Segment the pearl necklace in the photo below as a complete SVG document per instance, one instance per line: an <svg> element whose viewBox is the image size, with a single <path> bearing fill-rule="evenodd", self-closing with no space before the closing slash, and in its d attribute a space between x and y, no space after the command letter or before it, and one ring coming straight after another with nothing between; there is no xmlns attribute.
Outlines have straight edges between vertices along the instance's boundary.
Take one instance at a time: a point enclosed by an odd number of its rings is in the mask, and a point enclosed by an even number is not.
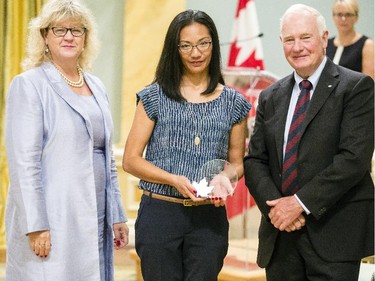
<svg viewBox="0 0 375 281"><path fill-rule="evenodd" d="M79 88L83 87L85 80L84 82L83 72L81 68L77 64L77 69L79 76L79 80L76 82L71 80L64 75L60 70L55 63L53 63L55 67L67 83L68 85L72 87Z"/></svg>

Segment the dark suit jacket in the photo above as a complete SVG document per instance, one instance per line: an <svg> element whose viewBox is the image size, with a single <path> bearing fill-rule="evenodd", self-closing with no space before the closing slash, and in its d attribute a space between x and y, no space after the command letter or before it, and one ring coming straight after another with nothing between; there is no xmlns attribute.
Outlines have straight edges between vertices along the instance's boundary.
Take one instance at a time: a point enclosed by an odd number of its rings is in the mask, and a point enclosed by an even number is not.
<svg viewBox="0 0 375 281"><path fill-rule="evenodd" d="M311 212L306 218L306 228L312 244L318 254L325 260L333 262L359 260L363 257L374 254L374 186L370 174L370 165L374 147L374 81L369 77L336 65L328 59L312 97L303 126L298 152L298 175L301 188L296 194ZM289 75L270 86L260 94L254 131L250 141L249 154L245 159L245 181L262 214L259 236L258 263L261 267L266 267L270 260L279 231L269 222L268 215L270 209L265 202L281 197L281 179L283 155L283 140L287 113L294 83L294 75Z"/></svg>

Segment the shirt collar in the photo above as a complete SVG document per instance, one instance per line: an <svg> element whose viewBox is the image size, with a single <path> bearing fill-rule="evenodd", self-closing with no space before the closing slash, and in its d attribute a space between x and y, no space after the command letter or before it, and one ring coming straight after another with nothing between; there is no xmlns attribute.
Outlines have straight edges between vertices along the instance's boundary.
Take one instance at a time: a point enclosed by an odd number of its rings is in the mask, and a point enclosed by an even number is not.
<svg viewBox="0 0 375 281"><path fill-rule="evenodd" d="M307 80L308 80L312 83L313 87L314 90L319 80L321 74L324 68L327 61L327 57L325 55L320 65L319 66L311 76L309 76ZM305 80L296 73L296 71L294 71L294 78L297 85L303 80Z"/></svg>

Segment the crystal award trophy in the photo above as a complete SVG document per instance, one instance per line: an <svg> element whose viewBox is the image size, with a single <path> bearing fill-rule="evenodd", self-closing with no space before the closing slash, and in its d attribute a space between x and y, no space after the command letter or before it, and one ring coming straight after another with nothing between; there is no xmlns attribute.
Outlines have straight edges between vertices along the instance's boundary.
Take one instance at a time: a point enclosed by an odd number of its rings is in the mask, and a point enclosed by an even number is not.
<svg viewBox="0 0 375 281"><path fill-rule="evenodd" d="M219 159L213 159L204 164L201 168L199 172L199 177L200 181L198 182L193 181L192 185L196 188L197 192L196 196L204 198L225 198L230 195L233 195L238 181L237 173L234 167L230 163L225 160Z"/></svg>

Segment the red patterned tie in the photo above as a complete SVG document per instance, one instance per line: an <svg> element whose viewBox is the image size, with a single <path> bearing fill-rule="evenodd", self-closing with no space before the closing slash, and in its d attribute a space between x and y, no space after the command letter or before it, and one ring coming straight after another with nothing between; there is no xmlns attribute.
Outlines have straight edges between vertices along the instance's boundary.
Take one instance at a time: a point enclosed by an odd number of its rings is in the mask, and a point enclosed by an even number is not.
<svg viewBox="0 0 375 281"><path fill-rule="evenodd" d="M312 88L312 84L307 80L303 80L300 84L301 91L299 95L298 100L294 112L291 124L288 135L288 139L287 144L285 149L285 153L283 165L282 180L282 191L284 195L291 195L297 192L299 188L298 178L297 171L297 165L298 147L303 120L306 114L306 113L310 99L310 91Z"/></svg>

